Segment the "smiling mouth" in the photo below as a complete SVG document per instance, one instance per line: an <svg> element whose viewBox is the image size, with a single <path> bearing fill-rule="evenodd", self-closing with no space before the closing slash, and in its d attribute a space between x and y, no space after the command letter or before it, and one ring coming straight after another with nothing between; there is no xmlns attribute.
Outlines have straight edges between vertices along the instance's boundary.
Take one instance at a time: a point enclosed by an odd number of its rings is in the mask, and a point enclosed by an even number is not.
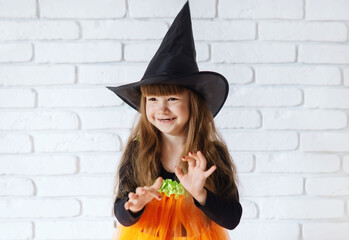
<svg viewBox="0 0 349 240"><path fill-rule="evenodd" d="M175 119L175 117L173 118L169 118L159 119L160 118L156 119L161 122L169 122Z"/></svg>

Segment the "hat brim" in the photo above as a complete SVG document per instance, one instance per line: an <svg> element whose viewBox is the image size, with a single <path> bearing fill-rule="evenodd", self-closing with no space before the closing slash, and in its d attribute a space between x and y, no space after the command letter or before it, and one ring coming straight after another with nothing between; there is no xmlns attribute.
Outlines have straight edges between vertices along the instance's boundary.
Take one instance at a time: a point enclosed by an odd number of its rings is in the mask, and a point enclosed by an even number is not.
<svg viewBox="0 0 349 240"><path fill-rule="evenodd" d="M139 111L140 102L141 98L141 94L140 87L142 86L156 84L174 84L179 85L192 90L196 92L201 95L204 99L213 116L216 116L224 104L227 98L229 89L229 85L225 77L218 73L214 72L206 71L202 71L174 78L169 76L159 76L149 77L140 81L116 87L108 86L107 88L112 91L123 100L123 101L136 110Z"/></svg>

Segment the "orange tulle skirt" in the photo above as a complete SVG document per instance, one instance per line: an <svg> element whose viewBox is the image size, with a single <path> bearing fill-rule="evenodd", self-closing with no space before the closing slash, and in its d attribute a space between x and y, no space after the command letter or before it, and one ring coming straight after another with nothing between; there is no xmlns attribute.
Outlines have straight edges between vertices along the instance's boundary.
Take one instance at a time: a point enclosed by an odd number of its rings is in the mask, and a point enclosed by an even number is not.
<svg viewBox="0 0 349 240"><path fill-rule="evenodd" d="M205 214L199 209L195 205L191 197L180 196L176 199L175 194L168 197L163 194L162 200L159 201L155 199L148 203L141 217L137 223L129 227L126 227L119 224L113 236L113 240L190 240L223 240L230 239L226 230L207 218Z"/></svg>

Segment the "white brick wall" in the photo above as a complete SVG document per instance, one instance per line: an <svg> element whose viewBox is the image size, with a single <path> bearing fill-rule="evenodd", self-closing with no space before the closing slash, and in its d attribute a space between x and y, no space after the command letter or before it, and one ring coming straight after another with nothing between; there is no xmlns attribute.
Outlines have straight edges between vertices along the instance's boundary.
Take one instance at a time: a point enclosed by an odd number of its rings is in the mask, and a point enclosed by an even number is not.
<svg viewBox="0 0 349 240"><path fill-rule="evenodd" d="M137 117L137 113L104 87L138 81L142 77L148 62L157 49L163 37L185 0L0 0L0 239L58 240L111 239L114 228L112 193L115 173L124 144ZM348 40L349 0L190 0L198 62L201 70L221 72L229 81L230 91L226 104L215 120L229 148L238 168L241 199L244 210L242 223L231 233L232 239L251 240L349 240L349 143L348 124L349 102L349 53Z"/></svg>

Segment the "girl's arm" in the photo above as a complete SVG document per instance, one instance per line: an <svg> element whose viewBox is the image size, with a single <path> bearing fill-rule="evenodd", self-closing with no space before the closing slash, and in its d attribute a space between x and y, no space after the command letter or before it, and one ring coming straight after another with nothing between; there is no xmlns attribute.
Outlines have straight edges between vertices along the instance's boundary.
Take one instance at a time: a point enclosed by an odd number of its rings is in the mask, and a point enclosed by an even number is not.
<svg viewBox="0 0 349 240"><path fill-rule="evenodd" d="M117 198L114 205L114 213L119 222L120 223L125 226L130 226L134 224L138 221L142 214L145 208L146 204L156 197L157 200L161 200L161 196L158 190L161 187L163 179L159 177L152 186L137 187L135 193L131 192L128 194L128 198L126 199Z"/></svg>
<svg viewBox="0 0 349 240"><path fill-rule="evenodd" d="M206 170L206 159L202 153L199 151L196 153L191 153L187 156L181 159L188 162L188 173L184 174L179 167L176 167L176 174L183 186L194 198L195 205L203 211L207 216L209 218L221 226L228 229L234 229L239 224L242 213L242 208L237 198L224 198L213 193L204 187L207 178L216 170L216 166L213 166Z"/></svg>
<svg viewBox="0 0 349 240"><path fill-rule="evenodd" d="M117 198L114 204L114 212L116 219L117 217L118 222L124 226L130 226L134 224L139 220L141 216L144 211L145 207L140 211L137 213L133 213L129 210L126 210L124 206L125 204L128 200L128 198L125 199Z"/></svg>
<svg viewBox="0 0 349 240"><path fill-rule="evenodd" d="M232 198L228 199L224 198L213 193L205 188L207 192L206 202L202 206L194 197L194 202L197 207L205 213L207 217L219 225L230 230L234 229L239 223L241 218L242 213L242 209L241 205L238 200Z"/></svg>

